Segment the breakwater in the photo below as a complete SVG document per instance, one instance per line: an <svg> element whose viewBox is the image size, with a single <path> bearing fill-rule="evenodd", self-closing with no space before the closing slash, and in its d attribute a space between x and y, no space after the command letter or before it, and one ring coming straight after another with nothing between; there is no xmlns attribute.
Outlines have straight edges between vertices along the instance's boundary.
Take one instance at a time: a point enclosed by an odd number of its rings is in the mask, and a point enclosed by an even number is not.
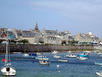
<svg viewBox="0 0 102 77"><path fill-rule="evenodd" d="M50 52L54 50L61 51L67 51L72 50L70 51L75 51L80 50L78 51L87 50L93 50L94 48L94 46L90 45L69 45L65 46L59 45L41 45L27 44L9 44L9 48L10 52ZM6 45L4 44L0 44L0 51L1 53L5 52L6 48Z"/></svg>

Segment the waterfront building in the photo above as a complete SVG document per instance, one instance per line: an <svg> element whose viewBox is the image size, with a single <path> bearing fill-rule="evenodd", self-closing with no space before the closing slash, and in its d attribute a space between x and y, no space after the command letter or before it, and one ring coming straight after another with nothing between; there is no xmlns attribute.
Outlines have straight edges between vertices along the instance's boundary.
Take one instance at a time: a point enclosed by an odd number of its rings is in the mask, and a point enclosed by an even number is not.
<svg viewBox="0 0 102 77"><path fill-rule="evenodd" d="M16 39L15 35L12 31L10 28L10 30L6 28L0 28L0 39L6 39L6 37L7 35L10 40L15 40Z"/></svg>
<svg viewBox="0 0 102 77"><path fill-rule="evenodd" d="M40 31L38 27L38 25L36 22L35 27L33 30L22 30L12 29L9 31L8 32L9 38L17 41L26 39L31 44L41 44L39 43L46 44L62 44L63 41L67 43L65 44L72 44L72 42L78 42L78 44L99 44L101 42L99 38L92 34L92 32L88 32L87 34L83 33L79 33L73 36L71 34L69 31L58 32L57 30L42 30ZM7 34L5 33L7 30L7 28L0 28L0 39L4 39L1 37L3 37Z"/></svg>
<svg viewBox="0 0 102 77"><path fill-rule="evenodd" d="M58 31L56 30L42 30L42 33L41 31L44 41L45 44L61 44L61 38L58 37Z"/></svg>
<svg viewBox="0 0 102 77"><path fill-rule="evenodd" d="M66 44L70 44L68 43L74 40L74 39L70 32L68 31L62 31L64 32L59 32L59 35L61 39L66 41Z"/></svg>
<svg viewBox="0 0 102 77"><path fill-rule="evenodd" d="M22 30L15 29L11 29L11 30L15 36L16 40L18 40L22 38Z"/></svg>
<svg viewBox="0 0 102 77"><path fill-rule="evenodd" d="M39 38L40 34L35 33L31 31L27 31L26 30L22 31L22 38L20 40L26 39L26 41L27 39L30 44L36 44L34 43L38 44L39 42L40 36Z"/></svg>
<svg viewBox="0 0 102 77"><path fill-rule="evenodd" d="M36 22L35 26L34 24L34 29L33 30L29 30L35 33L40 33L39 26L38 28L38 23Z"/></svg>
<svg viewBox="0 0 102 77"><path fill-rule="evenodd" d="M74 36L74 40L78 41L79 44L98 44L100 41L101 40L90 32L87 34L83 33L79 33Z"/></svg>
<svg viewBox="0 0 102 77"><path fill-rule="evenodd" d="M5 39L6 35L7 28L0 28L0 39Z"/></svg>

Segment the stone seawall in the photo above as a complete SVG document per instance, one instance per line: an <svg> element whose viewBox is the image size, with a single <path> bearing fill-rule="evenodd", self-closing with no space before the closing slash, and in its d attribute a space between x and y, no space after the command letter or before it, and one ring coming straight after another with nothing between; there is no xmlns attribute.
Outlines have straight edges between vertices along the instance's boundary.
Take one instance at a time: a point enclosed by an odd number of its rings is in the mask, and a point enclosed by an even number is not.
<svg viewBox="0 0 102 77"><path fill-rule="evenodd" d="M9 47L10 52L50 52L54 50L62 51L66 51L70 50L74 51L81 50L93 50L94 48L94 46L78 45L74 46L68 45L68 46L54 45L41 45L27 44L10 44ZM7 45L4 44L0 44L0 51L1 53L5 52L5 48L7 48L5 46Z"/></svg>

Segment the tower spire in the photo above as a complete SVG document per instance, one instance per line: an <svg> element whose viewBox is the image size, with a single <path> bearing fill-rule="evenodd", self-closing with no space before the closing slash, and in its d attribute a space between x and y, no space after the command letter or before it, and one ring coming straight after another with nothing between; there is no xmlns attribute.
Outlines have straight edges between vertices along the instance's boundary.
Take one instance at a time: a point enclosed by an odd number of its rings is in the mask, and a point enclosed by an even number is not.
<svg viewBox="0 0 102 77"><path fill-rule="evenodd" d="M34 31L35 29L35 31L39 31L38 24L36 20L35 27Z"/></svg>

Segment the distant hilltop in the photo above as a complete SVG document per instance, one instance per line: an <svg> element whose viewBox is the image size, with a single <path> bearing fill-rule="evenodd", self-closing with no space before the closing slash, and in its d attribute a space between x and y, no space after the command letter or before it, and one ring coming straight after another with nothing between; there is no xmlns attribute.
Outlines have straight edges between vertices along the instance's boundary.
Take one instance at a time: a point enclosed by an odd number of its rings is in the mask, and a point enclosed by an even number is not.
<svg viewBox="0 0 102 77"><path fill-rule="evenodd" d="M84 33L79 33L75 35L72 36L70 32L69 31L65 31L61 32L57 30L39 30L38 25L36 22L35 28L31 30L24 30L12 29L4 28L0 28L0 43L4 43L4 39L6 38L7 34L8 34L9 39L11 43L15 43L18 44L16 43L22 44L22 43L37 44L46 44L61 45L71 45L69 44L74 45L98 45L102 44L102 43L99 37L95 36L92 32Z"/></svg>

